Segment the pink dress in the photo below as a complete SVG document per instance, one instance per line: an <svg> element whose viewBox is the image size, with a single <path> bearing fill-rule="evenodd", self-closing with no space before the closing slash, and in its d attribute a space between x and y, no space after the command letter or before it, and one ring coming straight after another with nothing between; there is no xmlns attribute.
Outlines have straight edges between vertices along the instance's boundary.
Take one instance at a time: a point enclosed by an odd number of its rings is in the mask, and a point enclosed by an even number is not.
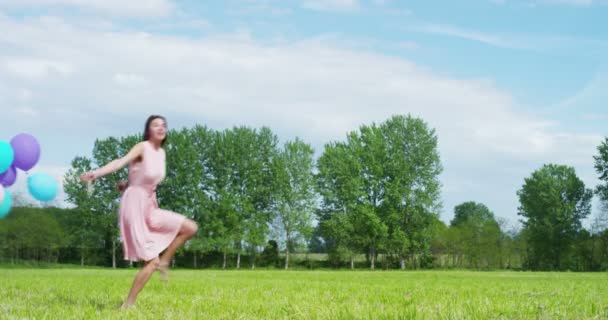
<svg viewBox="0 0 608 320"><path fill-rule="evenodd" d="M159 209L155 193L157 185L165 178L165 153L163 148L156 150L150 142L144 141L143 160L129 165L129 185L122 195L119 212L119 219L121 239L123 244L124 259L134 261L148 261L155 258L168 247L178 233L185 218L181 215L167 210Z"/></svg>

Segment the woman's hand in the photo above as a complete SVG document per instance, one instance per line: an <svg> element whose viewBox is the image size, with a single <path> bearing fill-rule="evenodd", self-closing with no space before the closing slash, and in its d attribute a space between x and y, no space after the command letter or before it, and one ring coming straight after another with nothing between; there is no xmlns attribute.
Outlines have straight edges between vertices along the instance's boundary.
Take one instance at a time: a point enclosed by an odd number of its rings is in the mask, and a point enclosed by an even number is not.
<svg viewBox="0 0 608 320"><path fill-rule="evenodd" d="M119 181L117 184L118 191L122 193L128 186L128 181Z"/></svg>
<svg viewBox="0 0 608 320"><path fill-rule="evenodd" d="M83 173L80 177L81 181L86 182L91 182L96 179L96 176L94 172L92 171L91 171Z"/></svg>

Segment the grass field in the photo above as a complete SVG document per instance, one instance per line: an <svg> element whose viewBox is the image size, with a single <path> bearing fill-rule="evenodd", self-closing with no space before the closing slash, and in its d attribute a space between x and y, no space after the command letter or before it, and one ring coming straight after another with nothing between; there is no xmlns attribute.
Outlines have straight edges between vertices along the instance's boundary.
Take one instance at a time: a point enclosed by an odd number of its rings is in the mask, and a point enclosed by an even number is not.
<svg viewBox="0 0 608 320"><path fill-rule="evenodd" d="M377 271L257 271L173 270L169 286L162 285L156 273L140 296L136 309L123 312L117 310L131 283L136 270L84 269L4 269L0 270L0 319L608 319L608 275L604 273L545 273L434 271Z"/></svg>

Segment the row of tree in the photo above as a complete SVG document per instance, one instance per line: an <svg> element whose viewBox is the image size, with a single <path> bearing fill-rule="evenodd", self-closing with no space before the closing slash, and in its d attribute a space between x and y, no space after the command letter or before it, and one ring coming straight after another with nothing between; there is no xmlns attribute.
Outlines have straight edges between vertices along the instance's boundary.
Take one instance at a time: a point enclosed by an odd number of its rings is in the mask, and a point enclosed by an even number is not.
<svg viewBox="0 0 608 320"><path fill-rule="evenodd" d="M420 256L418 267L427 268L519 269L552 269L551 259L546 260L548 267L542 268L534 264L528 233L522 230L503 232L505 221L494 217L487 207L480 203L468 202L456 206L456 214L449 226L440 221L435 224L436 229L430 245L430 254ZM111 240L100 239L93 245L82 244L79 230L83 220L77 209L43 208L20 207L15 209L6 219L0 220L0 264L22 260L55 263L77 263L110 266L115 255L122 256L121 246L113 247ZM608 270L608 236L605 219L595 219L589 231L582 229L572 241L568 249L560 257L560 269L583 271ZM364 268L370 265L370 257L363 254L353 254L336 250L320 241L319 228L315 228L306 248L300 246L291 264L306 268L325 267L349 267ZM237 267L237 253L229 253L227 263L220 251L194 251L188 248L178 253L175 263L182 266L199 268L204 267ZM277 241L271 239L256 260L256 265L267 267L284 267L285 253L280 259ZM381 252L376 263L379 269L398 268L400 264L400 257ZM117 267L129 266L125 261L118 259ZM417 266L408 264L409 269ZM245 253L244 258L252 259Z"/></svg>
<svg viewBox="0 0 608 320"><path fill-rule="evenodd" d="M571 167L549 164L532 173L518 192L523 226L520 230L507 230L506 221L499 219L482 203L466 202L456 207L454 218L448 225L439 220L441 164L435 131L421 119L409 116L395 116L379 124L365 125L347 135L346 140L328 143L316 162L312 147L298 138L279 146L278 137L268 128L239 127L218 131L201 126L170 131L167 146L167 177L156 192L162 207L187 215L199 223L199 232L178 255L178 263L195 267L214 265L240 268L244 258L252 268L258 265L277 265L279 246L284 253L283 267L289 267L291 252L313 252L327 254L326 266L359 266L362 260L371 268L424 268L429 267L599 270L608 268L606 221L598 216L590 230L584 230L580 222L589 216L594 192L586 187ZM95 141L92 157L76 157L65 177L64 186L68 199L75 207L71 209L18 209L0 223L0 245L2 256L11 259L27 258L74 261L76 256L83 263L123 266L117 223L119 196L116 184L127 177L127 169L96 181L91 195L79 180L80 174L122 156L142 138L137 135L122 137L111 137ZM600 154L595 157L596 169L603 183L594 190L602 203L608 203L608 138L598 148ZM36 234L40 239L25 239L29 233L20 231L42 219L50 228Z"/></svg>
<svg viewBox="0 0 608 320"><path fill-rule="evenodd" d="M187 250L193 252L195 262L200 254L211 251L221 252L223 256L223 267L227 266L227 256L236 254L236 267L240 268L242 255L250 256L250 265L255 266L257 257L270 237L282 239L289 249L294 244L300 242L311 233L315 200L313 171L314 165L312 147L300 140L290 141L279 147L277 137L269 128L253 129L244 126L222 131L214 131L202 126L170 132L166 148L168 169L166 179L157 190L158 198L163 207L183 214L199 222L199 234L188 243ZM141 138L134 135L120 138L112 137L95 141L92 158L76 157L72 163L72 169L67 173L64 184L67 197L82 217L82 233L81 242L87 247L95 247L102 240L111 241L115 250L120 240L116 226L119 194L116 187L119 181L128 179L126 169L97 181L92 194L88 194L86 188L79 180L79 175L83 172L102 165L127 153ZM116 250L112 263L116 266ZM83 260L86 253L83 248Z"/></svg>

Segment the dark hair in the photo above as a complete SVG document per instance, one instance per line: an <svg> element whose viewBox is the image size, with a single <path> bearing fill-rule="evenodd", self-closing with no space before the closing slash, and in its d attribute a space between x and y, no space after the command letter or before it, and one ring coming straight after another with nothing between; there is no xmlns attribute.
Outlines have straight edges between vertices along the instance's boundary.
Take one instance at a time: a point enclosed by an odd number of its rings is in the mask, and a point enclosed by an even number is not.
<svg viewBox="0 0 608 320"><path fill-rule="evenodd" d="M166 118L160 115L150 115L147 120L144 128L143 141L145 141L149 140L149 135L150 137L149 131L149 127L152 121L156 119L162 119L165 123L166 124ZM161 146L165 146L164 145L167 139L167 135L161 142Z"/></svg>

